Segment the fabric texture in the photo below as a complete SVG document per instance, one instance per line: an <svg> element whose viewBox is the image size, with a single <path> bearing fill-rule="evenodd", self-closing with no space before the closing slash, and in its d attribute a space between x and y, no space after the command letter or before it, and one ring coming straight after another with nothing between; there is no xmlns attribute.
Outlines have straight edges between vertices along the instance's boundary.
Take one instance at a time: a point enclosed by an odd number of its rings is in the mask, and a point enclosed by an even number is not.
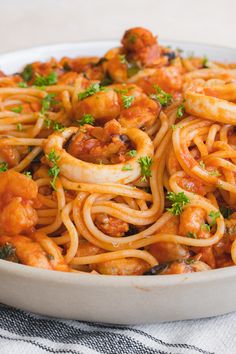
<svg viewBox="0 0 236 354"><path fill-rule="evenodd" d="M56 319L37 315L3 305L0 305L0 354L39 354L43 353L68 354L131 354L135 353L140 354L218 354L232 354L236 353L236 313L208 319L173 322L159 323L150 325L124 326L107 325L98 323L91 323L83 321Z"/></svg>

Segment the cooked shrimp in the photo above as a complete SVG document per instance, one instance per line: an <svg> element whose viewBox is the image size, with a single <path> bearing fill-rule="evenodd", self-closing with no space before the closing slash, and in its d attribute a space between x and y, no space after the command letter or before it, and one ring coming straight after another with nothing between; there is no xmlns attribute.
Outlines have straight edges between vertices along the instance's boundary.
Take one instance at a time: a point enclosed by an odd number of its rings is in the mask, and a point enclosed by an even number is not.
<svg viewBox="0 0 236 354"><path fill-rule="evenodd" d="M163 263L176 260L188 258L190 256L189 252L187 248L179 244L177 244L170 242L161 242L157 243L151 244L148 250L158 261L159 263ZM166 224L159 229L158 233L178 234L179 219L180 218L175 216L170 219Z"/></svg>
<svg viewBox="0 0 236 354"><path fill-rule="evenodd" d="M0 207L1 211L0 216L0 229L4 232L10 234L17 234L22 232L26 232L31 231L32 227L36 225L38 219L37 214L33 206L34 203L37 196L38 190L37 184L32 180L20 173L10 170L0 174Z"/></svg>
<svg viewBox="0 0 236 354"><path fill-rule="evenodd" d="M16 254L21 263L27 265L40 268L49 269L53 269L48 258L46 253L40 245L36 242L31 239L31 238L19 235L15 235L17 236L0 236L0 245L10 244L14 246L16 250Z"/></svg>
<svg viewBox="0 0 236 354"><path fill-rule="evenodd" d="M101 274L110 275L142 275L149 267L148 263L141 259L135 258L126 258L122 259L119 259L103 262L96 264L91 265L91 269L95 270Z"/></svg>
<svg viewBox="0 0 236 354"><path fill-rule="evenodd" d="M204 209L197 207L186 207L180 216L180 220L179 233L184 236L185 236L189 233L195 234L195 235L199 237L203 237L205 234L205 238L209 237L209 232L202 230L202 227L205 222L206 218L206 212Z"/></svg>

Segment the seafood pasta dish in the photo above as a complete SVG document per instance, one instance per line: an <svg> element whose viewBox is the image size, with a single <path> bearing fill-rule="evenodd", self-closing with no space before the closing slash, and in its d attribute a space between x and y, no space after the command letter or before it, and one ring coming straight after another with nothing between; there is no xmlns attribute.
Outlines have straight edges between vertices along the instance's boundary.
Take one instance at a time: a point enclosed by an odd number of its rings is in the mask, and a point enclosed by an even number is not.
<svg viewBox="0 0 236 354"><path fill-rule="evenodd" d="M156 36L146 29L138 27L125 31L119 48L112 48L101 57L84 57L82 52L75 58L63 57L59 60L52 58L46 62L35 62L27 64L20 72L9 75L0 72L0 259L44 269L95 275L164 275L204 271L236 264L236 63L218 62L193 54L187 55L180 50L160 45Z"/></svg>

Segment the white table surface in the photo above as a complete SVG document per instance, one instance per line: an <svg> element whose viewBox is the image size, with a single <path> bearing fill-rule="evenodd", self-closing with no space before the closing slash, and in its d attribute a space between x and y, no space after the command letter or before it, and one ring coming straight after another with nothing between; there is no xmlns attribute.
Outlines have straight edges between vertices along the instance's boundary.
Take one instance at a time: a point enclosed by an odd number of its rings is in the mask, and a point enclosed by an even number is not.
<svg viewBox="0 0 236 354"><path fill-rule="evenodd" d="M118 0L0 0L0 52L3 52L51 43L76 42L91 39L112 39L121 37L125 29L135 26L143 26L150 29L161 38L200 42L236 47L236 0Z"/></svg>

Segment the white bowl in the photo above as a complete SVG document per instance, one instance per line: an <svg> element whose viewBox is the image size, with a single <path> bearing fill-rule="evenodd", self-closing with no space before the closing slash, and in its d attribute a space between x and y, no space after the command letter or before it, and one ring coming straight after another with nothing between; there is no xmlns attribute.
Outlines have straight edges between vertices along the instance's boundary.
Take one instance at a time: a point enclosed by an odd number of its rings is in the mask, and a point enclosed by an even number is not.
<svg viewBox="0 0 236 354"><path fill-rule="evenodd" d="M236 310L236 267L225 268L198 273L160 276L125 276L121 277L96 275L79 275L38 269L0 260L0 302L19 308L41 314L72 319L120 324L126 324L149 323L159 321L181 320L215 316ZM41 47L0 55L0 69L8 73L19 71L24 64L37 60L46 60L53 56L57 58L64 56L102 55L108 49L119 44L113 40L105 42L87 42L75 44L64 44ZM173 47L179 47L189 52L193 51L198 55L206 55L211 59L226 61L236 61L236 49L227 48L189 43L168 41Z"/></svg>

